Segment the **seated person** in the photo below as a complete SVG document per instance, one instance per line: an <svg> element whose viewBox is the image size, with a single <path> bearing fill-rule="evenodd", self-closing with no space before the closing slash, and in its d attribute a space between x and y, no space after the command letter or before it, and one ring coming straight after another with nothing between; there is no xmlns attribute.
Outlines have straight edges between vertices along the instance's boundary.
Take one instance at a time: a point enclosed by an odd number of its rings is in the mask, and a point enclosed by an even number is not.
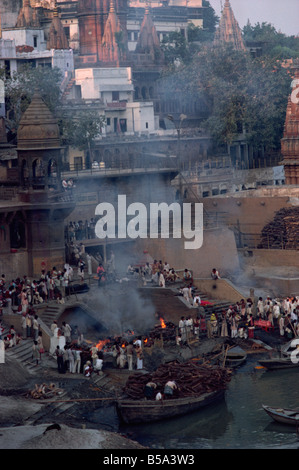
<svg viewBox="0 0 299 470"><path fill-rule="evenodd" d="M213 267L211 274L211 278L214 280L220 279L220 276L218 271L214 268Z"/></svg>

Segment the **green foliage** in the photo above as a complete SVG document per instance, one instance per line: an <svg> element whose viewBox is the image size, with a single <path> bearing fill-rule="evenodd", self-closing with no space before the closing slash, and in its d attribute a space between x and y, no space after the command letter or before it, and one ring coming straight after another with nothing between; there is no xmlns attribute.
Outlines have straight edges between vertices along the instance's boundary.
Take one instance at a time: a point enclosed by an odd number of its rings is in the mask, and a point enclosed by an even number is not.
<svg viewBox="0 0 299 470"><path fill-rule="evenodd" d="M261 23L257 23L253 27L249 21L243 29L243 33L245 42L249 42L261 47L263 56L268 56L279 59L286 59L298 57L299 53L299 38L294 36L289 36L277 31L273 25L265 22Z"/></svg>
<svg viewBox="0 0 299 470"><path fill-rule="evenodd" d="M264 146L268 149L279 148L282 135L288 97L290 90L291 79L286 69L275 59L271 57L259 59L253 59L249 53L235 50L231 46L219 47L206 46L195 56L190 64L185 65L172 75L164 78L162 85L166 91L165 96L173 96L177 93L182 94L189 99L202 103L208 113L208 117L203 124L211 134L215 143L220 145L229 144L245 129L247 141L257 148Z"/></svg>
<svg viewBox="0 0 299 470"><path fill-rule="evenodd" d="M22 115L30 103L35 90L38 89L42 97L50 110L54 113L60 98L60 91L59 84L61 81L61 71L56 68L39 68L32 67L29 63L20 67L20 69L11 76L7 76L3 68L0 72L0 77L4 81L7 116L8 116L7 123L11 129L17 129L20 120Z"/></svg>
<svg viewBox="0 0 299 470"><path fill-rule="evenodd" d="M66 145L70 145L74 147L78 147L81 151L87 147L90 148L95 138L101 133L103 128L106 124L105 117L90 110L81 110L76 115L76 113L71 116L69 112L65 112L60 116L59 123L61 131L63 143Z"/></svg>

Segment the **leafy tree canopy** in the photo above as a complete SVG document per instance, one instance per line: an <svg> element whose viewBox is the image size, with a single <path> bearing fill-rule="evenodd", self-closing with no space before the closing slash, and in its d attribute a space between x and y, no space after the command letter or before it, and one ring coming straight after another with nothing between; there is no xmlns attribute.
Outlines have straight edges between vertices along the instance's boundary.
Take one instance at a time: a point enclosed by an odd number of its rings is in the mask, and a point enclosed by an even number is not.
<svg viewBox="0 0 299 470"><path fill-rule="evenodd" d="M62 78L61 71L57 68L48 68L34 67L27 63L11 76L7 76L5 69L0 69L0 78L4 81L7 119L7 123L13 133L16 133L22 115L25 111L30 103L35 90L38 89L43 99L51 111L58 120L63 142L68 145L77 146L82 149L91 145L92 140L100 133L105 123L104 117L96 113L86 110L81 109L79 113L72 115L62 106L60 85Z"/></svg>
<svg viewBox="0 0 299 470"><path fill-rule="evenodd" d="M177 93L181 93L190 99L202 102L208 111L208 117L204 123L217 144L231 143L244 128L247 139L256 148L264 146L268 149L274 149L279 147L282 135L288 95L290 91L291 78L288 72L277 60L270 57L257 59L252 58L250 53L235 50L230 46L218 48L207 46L193 57L193 61L183 66L175 73L164 78L161 85L165 91L166 95L172 96Z"/></svg>
<svg viewBox="0 0 299 470"><path fill-rule="evenodd" d="M243 33L245 42L255 43L262 48L262 55L264 55L279 59L288 59L298 57L299 53L299 38L294 36L287 36L281 32L276 30L272 24L266 22L260 23L256 23L253 27L249 21L243 29Z"/></svg>

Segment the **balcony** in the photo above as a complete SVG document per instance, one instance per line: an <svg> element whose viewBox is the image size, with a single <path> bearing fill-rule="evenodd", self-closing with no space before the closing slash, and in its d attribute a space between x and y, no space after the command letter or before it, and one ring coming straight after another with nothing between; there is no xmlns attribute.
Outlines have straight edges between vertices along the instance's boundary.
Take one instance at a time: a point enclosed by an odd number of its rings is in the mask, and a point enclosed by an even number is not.
<svg viewBox="0 0 299 470"><path fill-rule="evenodd" d="M105 109L105 110L110 111L125 111L126 109L127 102L125 101L113 101L111 102L106 102Z"/></svg>

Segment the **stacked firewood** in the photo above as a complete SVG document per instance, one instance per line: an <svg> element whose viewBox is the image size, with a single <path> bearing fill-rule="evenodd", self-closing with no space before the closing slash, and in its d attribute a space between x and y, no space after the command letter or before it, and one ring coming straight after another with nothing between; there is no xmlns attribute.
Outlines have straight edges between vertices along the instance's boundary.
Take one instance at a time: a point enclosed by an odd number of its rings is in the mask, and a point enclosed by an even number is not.
<svg viewBox="0 0 299 470"><path fill-rule="evenodd" d="M49 398L62 394L63 390L62 389L57 387L54 383L52 383L48 385L44 383L40 385L35 384L35 388L28 393L27 396L31 398L38 399L45 398Z"/></svg>
<svg viewBox="0 0 299 470"><path fill-rule="evenodd" d="M152 340L161 338L161 335L164 341L175 341L176 335L176 325L171 322L167 321L166 321L162 324L165 326L159 325L155 325L155 327L150 331L149 336Z"/></svg>
<svg viewBox="0 0 299 470"><path fill-rule="evenodd" d="M299 246L299 207L293 207L291 208L283 208L277 212L273 220L264 227L261 233L261 242L257 248L284 249L297 249Z"/></svg>
<svg viewBox="0 0 299 470"><path fill-rule="evenodd" d="M138 374L130 375L123 390L130 399L140 399L144 398L145 386L148 382L154 382L157 386L156 391L163 393L164 387L169 380L174 381L178 387L173 396L174 398L193 397L202 395L202 394L225 389L227 384L231 378L231 370L220 367L216 367L208 365L200 365L190 361L183 364L174 363L161 365L153 374Z"/></svg>

